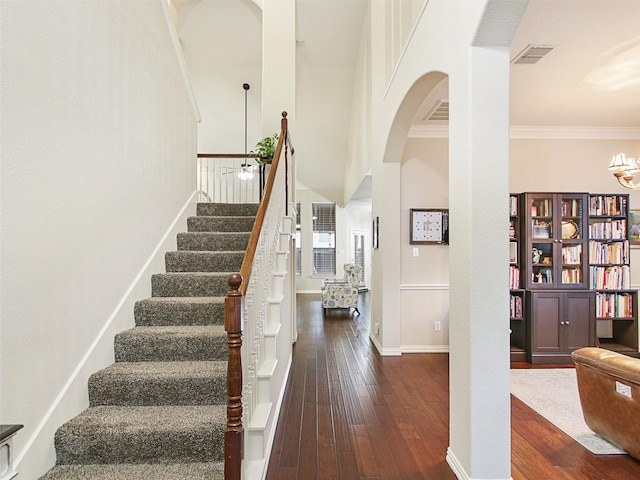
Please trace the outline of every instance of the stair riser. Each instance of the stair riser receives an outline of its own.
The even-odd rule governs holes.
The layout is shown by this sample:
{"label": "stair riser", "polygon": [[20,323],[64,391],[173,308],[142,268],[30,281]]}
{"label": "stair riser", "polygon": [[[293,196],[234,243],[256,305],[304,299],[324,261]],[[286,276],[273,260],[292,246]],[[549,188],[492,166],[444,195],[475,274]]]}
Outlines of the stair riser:
{"label": "stair riser", "polygon": [[56,433],[55,440],[57,463],[63,465],[67,464],[144,463],[165,463],[172,462],[179,463],[223,461],[223,437],[224,425],[211,424],[200,430],[173,432],[153,431],[136,432],[116,430],[96,430],[91,426],[75,430],[62,428]]}
{"label": "stair riser", "polygon": [[115,358],[117,362],[169,361],[205,361],[228,360],[228,349],[225,336],[199,337],[178,337],[170,335],[144,336],[131,336],[119,334],[115,336]]}
{"label": "stair riser", "polygon": [[254,217],[191,217],[187,219],[188,232],[251,232],[254,222]]}
{"label": "stair riser", "polygon": [[168,380],[146,379],[125,379],[118,377],[92,376],[89,381],[89,400],[91,406],[104,405],[140,405],[144,406],[163,405],[203,405],[222,404],[226,403],[226,376],[215,378],[199,378],[195,379],[185,378]]}
{"label": "stair riser", "polygon": [[227,275],[206,275],[172,274],[156,274],[152,276],[152,296],[157,297],[201,297],[205,296],[220,297],[225,297],[229,290],[227,280]]}
{"label": "stair riser", "polygon": [[146,301],[140,301],[135,304],[134,311],[135,321],[137,326],[189,326],[220,325],[224,325],[224,303],[196,304],[157,304]]}
{"label": "stair riser", "polygon": [[165,256],[166,272],[239,272],[241,267],[244,256],[244,252],[225,252],[221,253],[213,252],[167,252]]}
{"label": "stair riser", "polygon": [[256,216],[258,210],[259,204],[255,203],[236,204],[236,203],[231,204],[217,203],[198,203],[196,213],[199,216]]}
{"label": "stair riser", "polygon": [[249,233],[240,233],[232,232],[222,233],[200,232],[185,232],[177,234],[177,248],[181,251],[245,251],[247,247],[250,235]]}

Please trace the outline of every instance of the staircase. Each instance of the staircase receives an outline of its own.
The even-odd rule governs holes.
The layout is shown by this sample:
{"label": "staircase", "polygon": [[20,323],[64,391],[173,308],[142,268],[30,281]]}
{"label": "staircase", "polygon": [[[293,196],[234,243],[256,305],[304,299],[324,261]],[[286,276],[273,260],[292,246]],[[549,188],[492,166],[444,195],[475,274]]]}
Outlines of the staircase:
{"label": "staircase", "polygon": [[134,314],[136,327],[116,335],[114,348],[116,363],[92,375],[88,381],[90,407],[60,427],[54,436],[58,463],[40,480],[109,479],[163,480],[224,479],[223,451],[226,420],[226,400],[227,348],[224,327],[224,297],[228,291],[227,274],[240,271],[258,204],[202,204],[197,205],[197,216],[188,218],[188,232],[177,234],[178,251],[166,253],[166,273],[152,276],[152,297],[136,303]]}

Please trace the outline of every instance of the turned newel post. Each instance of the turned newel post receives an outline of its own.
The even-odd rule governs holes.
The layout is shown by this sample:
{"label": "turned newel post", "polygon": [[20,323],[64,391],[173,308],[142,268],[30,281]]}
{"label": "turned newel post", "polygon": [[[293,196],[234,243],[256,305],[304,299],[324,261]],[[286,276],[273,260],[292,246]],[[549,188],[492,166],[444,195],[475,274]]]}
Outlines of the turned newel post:
{"label": "turned newel post", "polygon": [[242,282],[242,277],[238,272],[228,275],[227,281],[230,289],[225,299],[225,329],[227,333],[228,357],[227,386],[227,424],[225,430],[225,480],[240,480],[243,451],[242,398],[242,364],[241,357],[242,335],[242,310],[243,296],[239,289]]}

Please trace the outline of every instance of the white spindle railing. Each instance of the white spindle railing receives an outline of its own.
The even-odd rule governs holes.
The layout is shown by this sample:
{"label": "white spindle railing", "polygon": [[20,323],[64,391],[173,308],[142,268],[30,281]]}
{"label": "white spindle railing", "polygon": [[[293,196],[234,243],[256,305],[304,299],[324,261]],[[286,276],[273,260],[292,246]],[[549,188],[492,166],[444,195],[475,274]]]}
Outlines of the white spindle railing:
{"label": "white spindle railing", "polygon": [[273,297],[273,289],[282,287],[274,284],[274,273],[277,273],[275,268],[283,220],[285,216],[285,162],[281,161],[276,174],[270,201],[265,216],[245,297],[244,308],[244,324],[242,352],[243,364],[243,401],[244,425],[250,425],[255,411],[260,401],[258,387],[258,375],[261,367],[267,359],[265,357],[265,334],[269,299]]}
{"label": "white spindle railing", "polygon": [[260,199],[260,181],[268,172],[258,164],[257,159],[243,155],[199,154],[197,160],[197,186],[200,193],[200,202],[232,203],[258,203]]}

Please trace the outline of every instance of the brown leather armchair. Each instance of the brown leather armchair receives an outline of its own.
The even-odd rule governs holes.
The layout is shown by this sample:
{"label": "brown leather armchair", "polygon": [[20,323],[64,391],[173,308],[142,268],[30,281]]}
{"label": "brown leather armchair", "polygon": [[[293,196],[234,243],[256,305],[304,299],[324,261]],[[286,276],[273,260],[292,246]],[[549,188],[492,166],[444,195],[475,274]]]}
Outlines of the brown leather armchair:
{"label": "brown leather armchair", "polygon": [[640,459],[640,359],[634,358],[601,348],[587,347],[576,350],[571,354],[575,364],[580,398],[584,419],[589,428],[602,437],[621,448],[637,459]]}

